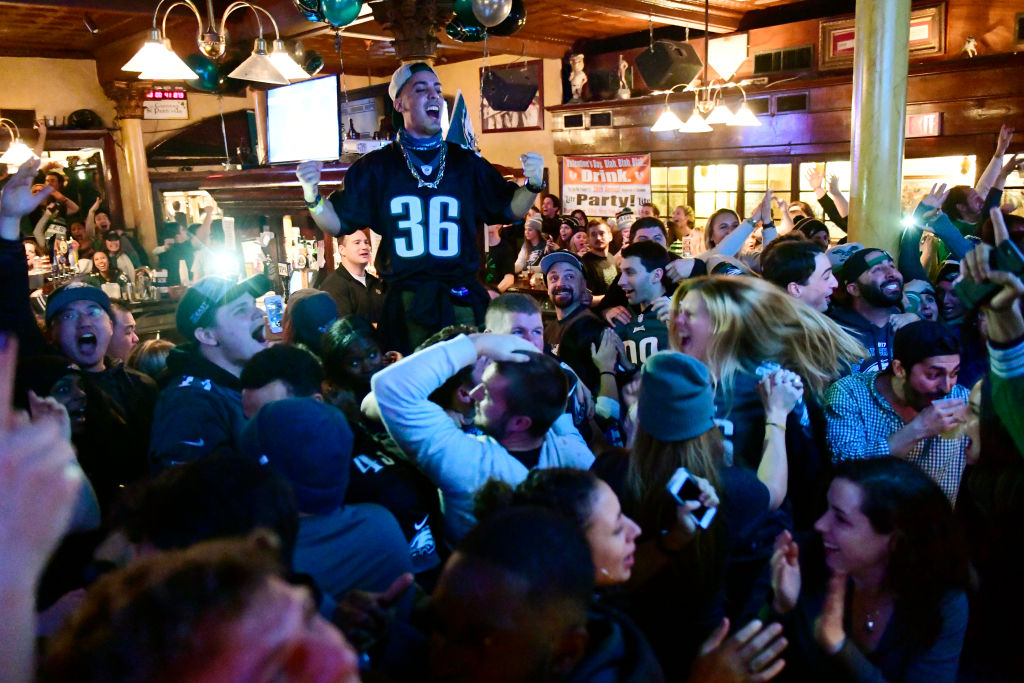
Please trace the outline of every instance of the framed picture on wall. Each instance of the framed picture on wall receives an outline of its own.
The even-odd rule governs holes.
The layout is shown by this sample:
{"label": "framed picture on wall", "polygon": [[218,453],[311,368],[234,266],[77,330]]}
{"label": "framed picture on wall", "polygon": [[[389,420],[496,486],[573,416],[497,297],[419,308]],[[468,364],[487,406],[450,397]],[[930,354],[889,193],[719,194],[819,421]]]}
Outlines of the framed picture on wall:
{"label": "framed picture on wall", "polygon": [[480,69],[482,99],[481,104],[482,133],[543,130],[544,126],[543,93],[543,63],[540,59],[493,67],[485,67]]}
{"label": "framed picture on wall", "polygon": [[[911,11],[909,33],[909,55],[911,59],[917,57],[942,54],[945,50],[945,2]],[[850,17],[841,19],[820,22],[819,57],[819,66],[821,70],[848,68],[852,67],[856,40],[855,31],[855,18]]]}

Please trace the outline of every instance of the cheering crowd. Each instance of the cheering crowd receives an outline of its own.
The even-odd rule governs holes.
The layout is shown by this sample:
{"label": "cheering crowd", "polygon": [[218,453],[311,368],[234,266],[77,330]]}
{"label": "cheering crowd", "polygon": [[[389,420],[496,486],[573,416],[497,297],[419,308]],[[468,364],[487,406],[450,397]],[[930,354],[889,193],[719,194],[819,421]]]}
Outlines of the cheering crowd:
{"label": "cheering crowd", "polygon": [[[1020,159],[1004,164],[1006,130],[978,188],[937,186],[922,200],[895,256],[871,245],[836,243],[810,206],[765,196],[746,219],[723,207],[699,230],[686,206],[664,223],[651,203],[608,220],[561,214],[557,196],[543,193],[540,157],[523,155],[524,187],[503,180],[485,160],[439,138],[441,86],[430,66],[413,64],[398,69],[389,88],[402,126],[397,142],[352,164],[343,189],[324,199],[318,192],[319,163],[300,164],[297,174],[314,221],[339,239],[341,267],[320,286],[289,296],[280,343],[270,343],[258,299],[273,287],[262,274],[238,282],[212,275],[194,283],[177,304],[176,327],[184,343],[137,342],[126,310],[95,285],[75,280],[49,294],[41,321],[33,314],[19,224],[56,190],[31,186],[39,161],[28,161],[2,188],[0,220],[0,664],[3,680],[84,681],[1013,681],[1024,671],[1014,619],[1021,613],[1024,487],[1024,317],[1021,313],[1024,218],[1001,210],[1002,186]],[[843,231],[849,209],[838,188],[812,173],[824,216]],[[372,275],[367,225],[383,236]],[[537,288],[516,286],[517,274],[535,278]],[[485,221],[487,251],[476,248]]]}

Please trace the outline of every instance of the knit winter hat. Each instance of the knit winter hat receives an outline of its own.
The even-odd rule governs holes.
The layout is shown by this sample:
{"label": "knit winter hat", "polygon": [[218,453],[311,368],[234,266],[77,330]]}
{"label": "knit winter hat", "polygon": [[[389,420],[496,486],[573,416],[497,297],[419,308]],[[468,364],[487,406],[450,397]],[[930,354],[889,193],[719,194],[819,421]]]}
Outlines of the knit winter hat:
{"label": "knit winter hat", "polygon": [[240,437],[240,449],[244,455],[255,459],[281,474],[293,487],[299,512],[312,514],[327,514],[342,506],[349,481],[353,442],[353,434],[343,414],[334,407],[311,398],[289,398],[265,404],[246,425]]}
{"label": "knit winter hat", "polygon": [[638,418],[640,426],[659,441],[668,442],[680,441],[696,437],[714,427],[715,406],[709,370],[699,361],[676,351],[663,351],[650,356],[643,365],[638,402]]}

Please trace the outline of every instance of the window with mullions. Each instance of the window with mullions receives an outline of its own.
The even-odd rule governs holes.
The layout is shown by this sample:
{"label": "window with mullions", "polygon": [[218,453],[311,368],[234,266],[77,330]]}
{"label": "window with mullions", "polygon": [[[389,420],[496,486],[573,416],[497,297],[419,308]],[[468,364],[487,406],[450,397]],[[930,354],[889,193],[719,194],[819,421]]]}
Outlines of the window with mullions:
{"label": "window with mullions", "polygon": [[[779,164],[745,164],[743,188],[744,194],[744,212],[748,217],[760,201],[767,190],[771,189],[775,195],[788,200],[791,193],[791,164],[787,163]],[[773,204],[773,215],[775,222],[779,222],[781,218],[777,209]]]}
{"label": "window with mullions", "polygon": [[659,208],[661,218],[669,218],[676,206],[688,204],[688,166],[654,166],[651,170],[652,203]]}
{"label": "window with mullions", "polygon": [[693,178],[695,221],[696,227],[703,228],[711,214],[722,208],[736,209],[738,200],[739,164],[716,164],[714,165],[698,165],[693,167]]}

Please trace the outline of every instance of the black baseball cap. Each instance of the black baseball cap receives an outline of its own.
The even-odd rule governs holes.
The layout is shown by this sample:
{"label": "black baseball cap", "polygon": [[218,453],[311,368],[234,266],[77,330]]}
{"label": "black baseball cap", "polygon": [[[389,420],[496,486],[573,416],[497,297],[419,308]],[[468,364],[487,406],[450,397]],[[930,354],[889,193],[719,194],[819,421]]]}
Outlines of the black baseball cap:
{"label": "black baseball cap", "polygon": [[218,276],[209,276],[202,279],[188,289],[178,306],[176,313],[176,325],[179,332],[188,341],[193,341],[195,329],[206,326],[212,321],[217,309],[247,293],[257,298],[273,288],[271,281],[263,274],[258,274],[236,283],[229,279]]}

